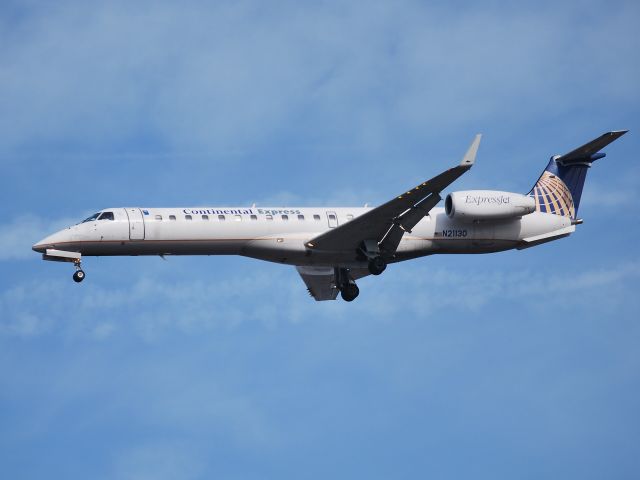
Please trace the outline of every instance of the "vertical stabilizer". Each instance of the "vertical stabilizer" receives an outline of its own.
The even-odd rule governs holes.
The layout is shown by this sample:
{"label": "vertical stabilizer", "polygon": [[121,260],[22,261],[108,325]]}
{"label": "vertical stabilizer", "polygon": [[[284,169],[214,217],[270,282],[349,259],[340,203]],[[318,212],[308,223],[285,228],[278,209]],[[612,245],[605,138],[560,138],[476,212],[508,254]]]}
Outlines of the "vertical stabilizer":
{"label": "vertical stabilizer", "polygon": [[547,166],[538,180],[531,190],[528,195],[535,199],[537,211],[576,218],[577,213],[588,169],[594,161],[607,156],[599,151],[610,143],[625,134],[627,130],[609,132],[574,150],[564,155],[557,155],[551,158]]}

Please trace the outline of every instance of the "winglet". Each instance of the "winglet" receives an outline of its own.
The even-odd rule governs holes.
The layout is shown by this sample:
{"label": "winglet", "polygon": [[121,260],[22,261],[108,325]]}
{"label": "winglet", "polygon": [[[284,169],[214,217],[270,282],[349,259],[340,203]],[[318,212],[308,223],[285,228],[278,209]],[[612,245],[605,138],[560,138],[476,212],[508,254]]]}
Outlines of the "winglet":
{"label": "winglet", "polygon": [[479,146],[482,134],[477,134],[474,139],[472,143],[461,161],[460,166],[466,166],[470,168],[474,163],[475,159]]}

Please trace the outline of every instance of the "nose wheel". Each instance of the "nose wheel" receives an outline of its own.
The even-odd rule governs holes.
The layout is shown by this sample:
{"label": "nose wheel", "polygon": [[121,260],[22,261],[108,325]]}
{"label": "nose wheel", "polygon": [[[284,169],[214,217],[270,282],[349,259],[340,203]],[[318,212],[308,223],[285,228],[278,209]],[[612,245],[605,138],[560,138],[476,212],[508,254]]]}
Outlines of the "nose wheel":
{"label": "nose wheel", "polygon": [[75,262],[74,263],[76,269],[75,273],[73,275],[73,280],[77,283],[79,283],[83,281],[85,277],[85,273],[82,269],[80,260],[79,260]]}

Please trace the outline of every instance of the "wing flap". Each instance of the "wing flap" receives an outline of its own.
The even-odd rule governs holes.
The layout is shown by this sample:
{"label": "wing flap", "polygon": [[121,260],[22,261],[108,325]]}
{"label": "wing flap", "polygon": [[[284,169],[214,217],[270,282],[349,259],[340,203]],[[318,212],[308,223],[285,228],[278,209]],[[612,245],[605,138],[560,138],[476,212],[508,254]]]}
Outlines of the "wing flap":
{"label": "wing flap", "polygon": [[438,193],[433,193],[428,197],[403,213],[395,219],[392,225],[380,242],[380,249],[384,252],[396,252],[404,233],[410,233],[417,223],[428,214],[430,210],[442,199]]}
{"label": "wing flap", "polygon": [[298,272],[305,284],[309,293],[316,301],[331,300],[335,300],[338,293],[335,283],[334,269],[331,267],[319,267],[295,266]]}
{"label": "wing flap", "polygon": [[[295,266],[298,272],[305,284],[309,293],[316,301],[335,300],[339,291],[336,286],[335,275],[335,269],[330,267]],[[369,270],[356,268],[357,269],[349,269],[349,275],[352,280],[357,280],[366,276],[370,275]]]}

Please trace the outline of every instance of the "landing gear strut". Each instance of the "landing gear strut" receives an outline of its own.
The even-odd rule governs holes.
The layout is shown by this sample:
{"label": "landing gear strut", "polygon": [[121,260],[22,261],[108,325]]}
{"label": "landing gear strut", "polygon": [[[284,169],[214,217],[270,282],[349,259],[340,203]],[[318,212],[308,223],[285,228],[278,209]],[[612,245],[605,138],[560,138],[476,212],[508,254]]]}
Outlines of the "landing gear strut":
{"label": "landing gear strut", "polygon": [[74,262],[75,268],[76,266],[76,271],[73,275],[73,280],[77,283],[79,283],[83,281],[85,277],[85,273],[81,268],[81,264],[80,260],[78,260]]}
{"label": "landing gear strut", "polygon": [[380,275],[386,268],[387,264],[382,255],[378,241],[369,239],[363,241],[358,250],[361,257],[364,259],[368,260],[368,269],[371,275]]}
{"label": "landing gear strut", "polygon": [[349,273],[348,269],[342,268],[336,268],[335,271],[336,286],[340,291],[341,296],[344,301],[350,302],[354,300],[359,294],[359,289],[355,282],[351,277]]}

